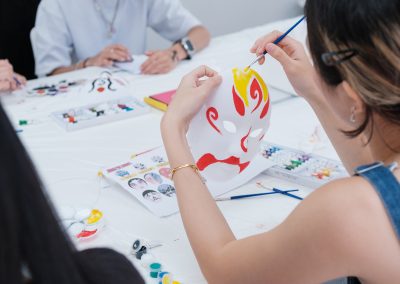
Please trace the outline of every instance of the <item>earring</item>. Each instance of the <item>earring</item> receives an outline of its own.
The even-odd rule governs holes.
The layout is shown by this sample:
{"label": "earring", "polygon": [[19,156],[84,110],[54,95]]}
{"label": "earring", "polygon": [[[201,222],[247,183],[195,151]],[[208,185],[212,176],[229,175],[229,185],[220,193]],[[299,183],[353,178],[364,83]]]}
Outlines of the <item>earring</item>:
{"label": "earring", "polygon": [[355,112],[356,108],[354,105],[351,109],[351,113],[350,120],[351,123],[355,123],[356,121],[356,117]]}

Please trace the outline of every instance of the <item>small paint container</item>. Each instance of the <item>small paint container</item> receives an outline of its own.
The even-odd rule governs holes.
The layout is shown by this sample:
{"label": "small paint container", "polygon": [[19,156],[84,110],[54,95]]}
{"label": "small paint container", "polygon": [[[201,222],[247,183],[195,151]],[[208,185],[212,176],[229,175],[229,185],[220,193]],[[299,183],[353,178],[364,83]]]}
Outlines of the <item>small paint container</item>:
{"label": "small paint container", "polygon": [[33,120],[19,120],[19,125],[22,126],[33,124]]}
{"label": "small paint container", "polygon": [[161,272],[162,266],[160,263],[152,263],[152,265],[151,263],[149,267],[150,269],[150,277],[153,278],[158,278],[158,274]]}
{"label": "small paint container", "polygon": [[159,276],[159,284],[172,284],[173,279],[172,275],[168,272],[160,272],[158,278]]}
{"label": "small paint container", "polygon": [[103,214],[100,210],[96,209],[92,209],[90,213],[90,214],[85,221],[86,224],[89,225],[93,225],[101,221],[102,221],[103,215]]}
{"label": "small paint container", "polygon": [[77,239],[88,239],[93,237],[98,233],[98,229],[96,229],[92,231],[84,230],[82,231],[78,234],[76,236]]}
{"label": "small paint container", "polygon": [[150,277],[155,279],[159,278],[158,277],[159,272],[150,272]]}

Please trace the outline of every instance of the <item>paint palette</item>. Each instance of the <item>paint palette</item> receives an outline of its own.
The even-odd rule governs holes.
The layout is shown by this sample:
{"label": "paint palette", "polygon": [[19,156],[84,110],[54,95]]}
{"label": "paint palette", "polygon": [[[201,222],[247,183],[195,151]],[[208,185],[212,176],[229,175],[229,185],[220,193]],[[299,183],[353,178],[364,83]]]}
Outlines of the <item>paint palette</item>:
{"label": "paint palette", "polygon": [[313,154],[307,154],[304,152],[273,144],[264,142],[262,146],[262,156],[275,164],[275,165],[263,173],[271,176],[286,179],[304,186],[315,188],[319,187],[333,180],[340,178],[348,177],[348,173],[341,163],[324,157]]}
{"label": "paint palette", "polygon": [[51,116],[57,123],[61,127],[68,131],[72,131],[94,126],[114,121],[116,121],[145,114],[149,112],[150,108],[143,103],[134,98],[128,97],[113,100],[66,110],[59,112],[52,113]]}
{"label": "paint palette", "polygon": [[30,90],[27,91],[29,97],[30,96],[55,96],[59,94],[68,92],[72,87],[75,87],[80,85],[84,83],[86,80],[82,80],[72,81],[63,80],[55,84],[48,84],[42,85],[35,87]]}
{"label": "paint palette", "polygon": [[70,237],[76,240],[86,240],[95,237],[104,226],[104,218],[103,214],[100,210],[96,209],[84,209],[76,210],[75,208],[67,206],[63,206],[60,210],[60,219],[62,223],[65,230]]}

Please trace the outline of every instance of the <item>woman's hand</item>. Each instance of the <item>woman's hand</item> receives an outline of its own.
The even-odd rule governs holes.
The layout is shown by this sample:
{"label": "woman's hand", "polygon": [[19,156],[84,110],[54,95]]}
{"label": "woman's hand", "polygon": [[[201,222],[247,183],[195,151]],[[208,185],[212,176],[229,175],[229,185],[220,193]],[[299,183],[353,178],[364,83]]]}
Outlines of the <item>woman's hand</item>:
{"label": "woman's hand", "polygon": [[93,57],[87,59],[87,60],[84,67],[95,66],[104,67],[108,67],[113,65],[115,61],[123,62],[132,60],[131,54],[130,54],[129,50],[125,46],[118,44],[115,44],[108,46],[101,51],[100,53]]}
{"label": "woman's hand", "polygon": [[168,110],[164,116],[162,122],[162,129],[167,132],[171,129],[186,133],[189,124],[191,120],[200,109],[212,92],[214,90],[219,86],[222,81],[222,79],[217,72],[206,66],[201,66],[185,76],[184,76],[171,103],[168,107]]}
{"label": "woman's hand", "polygon": [[9,60],[0,60],[0,91],[7,91],[12,90],[12,89],[16,84],[14,81],[13,77],[14,73],[12,65],[7,61]]}
{"label": "woman's hand", "polygon": [[[262,54],[265,50],[281,64],[288,78],[297,94],[306,98],[306,99],[320,96],[321,93],[316,83],[316,72],[309,59],[302,44],[299,42],[287,36],[278,45],[272,44],[282,33],[278,31],[275,31],[257,40],[250,51],[258,56]],[[258,62],[263,65],[265,61],[265,57]]]}
{"label": "woman's hand", "polygon": [[20,88],[21,85],[26,85],[27,81],[27,79],[23,76],[17,73],[14,73],[14,81],[16,82],[17,88]]}
{"label": "woman's hand", "polygon": [[13,91],[17,89],[22,85],[26,85],[26,78],[18,74],[14,73],[13,67],[9,62],[8,60],[0,60],[0,91]]}

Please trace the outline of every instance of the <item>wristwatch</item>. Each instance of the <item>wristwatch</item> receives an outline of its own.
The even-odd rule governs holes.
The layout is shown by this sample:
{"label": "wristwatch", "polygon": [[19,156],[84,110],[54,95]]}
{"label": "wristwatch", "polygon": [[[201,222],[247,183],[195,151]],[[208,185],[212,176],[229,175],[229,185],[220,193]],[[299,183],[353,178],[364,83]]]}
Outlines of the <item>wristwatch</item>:
{"label": "wristwatch", "polygon": [[185,37],[178,41],[186,52],[188,57],[184,58],[190,60],[193,56],[195,54],[195,50],[193,45],[189,38],[187,37]]}

